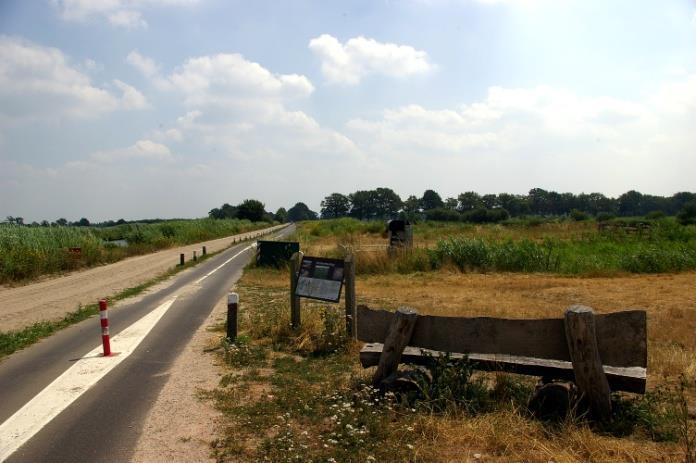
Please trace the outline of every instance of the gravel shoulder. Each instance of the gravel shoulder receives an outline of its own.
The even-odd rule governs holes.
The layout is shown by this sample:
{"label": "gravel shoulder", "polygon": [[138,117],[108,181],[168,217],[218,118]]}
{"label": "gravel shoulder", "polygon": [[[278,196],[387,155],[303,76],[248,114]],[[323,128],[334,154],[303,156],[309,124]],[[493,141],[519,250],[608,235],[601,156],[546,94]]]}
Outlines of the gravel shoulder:
{"label": "gravel shoulder", "polygon": [[261,230],[195,244],[169,249],[146,255],[133,257],[111,264],[71,273],[15,288],[0,287],[0,331],[5,331],[21,329],[39,321],[56,320],[77,309],[80,304],[84,305],[95,302],[100,298],[115,294],[121,291],[138,285],[157,277],[176,265],[179,261],[179,254],[183,253],[190,259],[194,250],[200,252],[202,246],[206,246],[208,253],[216,252],[232,244],[232,240],[249,237],[260,232],[270,232],[284,225],[280,225]]}
{"label": "gravel shoulder", "polygon": [[135,463],[210,462],[216,461],[211,456],[211,440],[220,421],[221,413],[215,409],[210,400],[199,398],[200,393],[213,390],[217,387],[223,372],[220,363],[220,356],[210,350],[220,338],[219,334],[209,331],[210,327],[224,322],[226,314],[226,301],[224,297],[216,305],[207,319],[198,329],[191,340],[168,371],[167,381],[145,419],[141,434],[133,454],[131,461]]}

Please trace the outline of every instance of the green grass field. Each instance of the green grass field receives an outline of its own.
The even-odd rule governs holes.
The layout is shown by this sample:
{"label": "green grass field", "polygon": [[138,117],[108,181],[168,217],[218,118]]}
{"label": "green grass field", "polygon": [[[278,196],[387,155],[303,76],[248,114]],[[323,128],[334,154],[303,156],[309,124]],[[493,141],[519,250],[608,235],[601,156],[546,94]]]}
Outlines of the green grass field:
{"label": "green grass field", "polygon": [[[4,224],[0,226],[0,283],[24,282],[46,274],[57,273],[100,264],[114,262],[126,257],[148,253],[173,246],[189,244],[223,237],[269,226],[266,222],[253,223],[246,220],[229,220],[195,219],[193,220],[175,220],[152,224],[128,224],[105,228],[81,227],[30,227]],[[128,247],[121,247],[108,243],[115,240],[127,240]],[[69,252],[69,248],[80,248],[79,254]]]}
{"label": "green grass field", "polygon": [[595,222],[554,221],[540,224],[522,221],[495,225],[477,225],[454,223],[424,222],[414,225],[414,249],[400,253],[396,258],[390,258],[385,250],[375,245],[386,244],[383,222],[361,222],[352,219],[306,222],[301,225],[298,236],[321,254],[339,256],[347,252],[346,244],[361,254],[357,266],[358,273],[375,274],[390,272],[405,273],[434,270],[444,267],[453,267],[466,272],[546,272],[559,274],[593,276],[626,273],[663,273],[684,271],[696,269],[696,225],[683,226],[671,218],[649,221],[650,226],[639,232],[622,226],[600,232]]}

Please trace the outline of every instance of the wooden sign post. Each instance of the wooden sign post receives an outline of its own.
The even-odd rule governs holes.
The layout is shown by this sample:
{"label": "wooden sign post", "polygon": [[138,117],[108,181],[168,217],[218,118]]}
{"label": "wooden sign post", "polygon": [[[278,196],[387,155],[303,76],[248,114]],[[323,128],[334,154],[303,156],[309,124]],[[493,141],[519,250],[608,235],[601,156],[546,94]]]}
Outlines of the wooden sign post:
{"label": "wooden sign post", "polygon": [[300,313],[300,297],[296,294],[300,265],[304,255],[302,251],[298,251],[293,254],[290,260],[290,295],[291,317],[291,326],[294,328],[298,328],[301,322]]}
{"label": "wooden sign post", "polygon": [[300,297],[304,297],[329,302],[339,302],[342,288],[345,282],[346,291],[345,296],[345,314],[346,332],[348,336],[357,339],[357,321],[355,287],[355,263],[352,255],[348,255],[345,260],[317,257],[304,256],[302,252],[295,252],[290,261],[290,277],[291,321],[293,328],[299,327],[301,323],[300,308]]}
{"label": "wooden sign post", "polygon": [[355,261],[352,254],[348,254],[344,262],[345,294],[344,298],[345,302],[346,334],[356,341],[357,339],[357,319],[356,306],[355,283]]}

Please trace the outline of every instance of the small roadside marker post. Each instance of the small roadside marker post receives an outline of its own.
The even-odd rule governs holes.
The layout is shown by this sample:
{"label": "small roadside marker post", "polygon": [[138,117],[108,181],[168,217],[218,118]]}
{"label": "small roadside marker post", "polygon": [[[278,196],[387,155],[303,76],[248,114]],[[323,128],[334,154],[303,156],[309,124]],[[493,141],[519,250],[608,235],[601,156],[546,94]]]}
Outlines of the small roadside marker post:
{"label": "small roadside marker post", "polygon": [[203,246],[202,249],[202,254],[204,257],[207,253],[207,251],[206,246]]}
{"label": "small roadside marker post", "polygon": [[239,295],[236,293],[228,293],[227,312],[227,337],[230,342],[234,342],[237,336],[237,321],[238,309]]}
{"label": "small roadside marker post", "polygon": [[107,309],[107,303],[106,299],[99,299],[99,305],[100,321],[102,333],[103,353],[104,356],[111,356],[109,330],[108,316]]}
{"label": "small roadside marker post", "polygon": [[196,261],[197,261],[197,251],[194,250],[193,253],[193,260]]}
{"label": "small roadside marker post", "polygon": [[183,266],[185,262],[185,256],[182,252],[180,255],[180,264],[178,265]]}

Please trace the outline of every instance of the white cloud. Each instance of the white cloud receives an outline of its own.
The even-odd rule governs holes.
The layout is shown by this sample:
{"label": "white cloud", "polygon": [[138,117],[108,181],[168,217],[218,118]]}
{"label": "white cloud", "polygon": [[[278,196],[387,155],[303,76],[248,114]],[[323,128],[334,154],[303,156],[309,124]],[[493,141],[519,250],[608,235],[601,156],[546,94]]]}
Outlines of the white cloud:
{"label": "white cloud", "polygon": [[147,28],[147,22],[142,17],[141,13],[139,11],[125,10],[118,10],[107,15],[109,23],[115,26],[121,27],[129,29],[143,28]]}
{"label": "white cloud", "polygon": [[173,158],[170,150],[167,146],[146,139],[137,141],[134,145],[124,148],[94,152],[90,157],[94,161],[111,163],[133,159],[163,161],[169,161]]}
{"label": "white cloud", "polygon": [[88,76],[71,65],[65,55],[57,48],[45,47],[23,40],[0,35],[0,113],[17,120],[51,118],[65,116],[85,117],[116,110],[139,109],[147,107],[146,99],[136,88],[118,80],[113,80],[113,86],[120,91],[120,95],[108,89],[94,86]]}
{"label": "white cloud", "polygon": [[195,143],[198,149],[209,149],[233,159],[284,159],[319,156],[356,156],[358,151],[349,139],[335,131],[321,127],[317,121],[302,111],[288,109],[289,104],[297,104],[313,93],[314,87],[306,76],[295,74],[277,74],[239,54],[216,54],[189,58],[168,74],[164,74],[153,60],[133,50],[126,59],[161,91],[176,94],[188,111],[177,119],[172,127],[151,132],[151,136],[156,140]]}
{"label": "white cloud", "polygon": [[132,50],[128,55],[126,59],[127,62],[139,71],[146,77],[151,78],[155,76],[159,73],[159,66],[150,58],[142,55],[136,50]]}
{"label": "white cloud", "polygon": [[356,118],[346,123],[347,133],[357,146],[379,162],[374,172],[385,172],[397,162],[403,183],[416,182],[428,170],[430,178],[437,178],[442,190],[461,191],[463,185],[479,191],[504,190],[522,192],[536,184],[564,191],[602,191],[613,195],[634,188],[656,192],[672,192],[690,188],[690,173],[696,171],[696,158],[693,154],[693,129],[696,125],[696,75],[661,86],[651,95],[636,101],[604,97],[589,97],[549,86],[515,89],[491,87],[483,100],[452,109],[436,109],[413,105],[387,110],[377,119]]}
{"label": "white cloud", "polygon": [[196,4],[200,0],[52,0],[53,4],[58,8],[62,19],[69,21],[84,22],[94,18],[106,19],[113,26],[131,29],[147,27],[147,23],[142,16],[142,11],[146,9],[160,7],[187,6]]}
{"label": "white cloud", "polygon": [[252,103],[259,100],[281,100],[299,97],[306,97],[314,91],[314,87],[305,76],[293,74],[289,75],[278,75],[272,73],[259,64],[247,60],[239,54],[219,54],[191,58],[167,78],[173,89],[184,94],[187,104],[196,105],[225,105],[231,103]]}
{"label": "white cloud", "polygon": [[329,82],[350,85],[358,84],[364,76],[371,74],[381,74],[393,77],[402,77],[430,72],[434,67],[430,62],[426,52],[417,50],[411,46],[379,42],[373,39],[367,38],[361,36],[349,39],[345,44],[340,43],[334,36],[324,34],[309,41],[309,49],[321,59],[321,65],[322,73]]}

